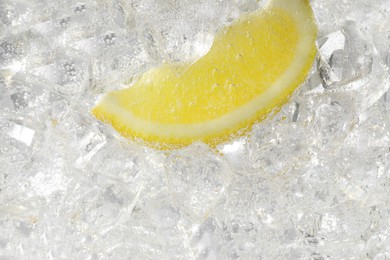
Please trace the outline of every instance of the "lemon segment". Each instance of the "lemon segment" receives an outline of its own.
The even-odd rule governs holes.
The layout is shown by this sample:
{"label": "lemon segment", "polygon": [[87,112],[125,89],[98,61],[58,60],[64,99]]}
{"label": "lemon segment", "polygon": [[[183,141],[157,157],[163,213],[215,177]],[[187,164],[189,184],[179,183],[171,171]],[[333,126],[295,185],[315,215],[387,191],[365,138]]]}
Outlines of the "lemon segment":
{"label": "lemon segment", "polygon": [[155,146],[166,148],[188,145],[196,141],[202,141],[213,145],[225,140],[242,129],[249,129],[251,125],[261,120],[271,111],[280,107],[305,78],[310,69],[316,53],[315,44],[317,29],[311,8],[307,0],[273,0],[263,9],[242,17],[217,33],[210,51],[205,56],[190,64],[166,64],[144,73],[138,81],[128,88],[106,94],[91,112],[95,117],[110,124],[122,135],[135,139],[141,139]]}

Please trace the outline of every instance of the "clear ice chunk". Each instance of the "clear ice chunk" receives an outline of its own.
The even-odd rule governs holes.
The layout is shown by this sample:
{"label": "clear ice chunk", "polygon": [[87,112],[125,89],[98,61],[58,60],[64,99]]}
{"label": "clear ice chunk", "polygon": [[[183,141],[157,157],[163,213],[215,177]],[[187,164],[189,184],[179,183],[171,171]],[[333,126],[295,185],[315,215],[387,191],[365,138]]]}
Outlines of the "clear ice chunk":
{"label": "clear ice chunk", "polygon": [[51,83],[55,86],[56,90],[61,94],[70,96],[82,94],[84,90],[85,90],[89,83],[89,70],[88,65],[83,61],[69,57],[56,57],[56,61],[53,63],[47,64],[43,66],[32,69],[32,74],[40,79],[41,81]]}
{"label": "clear ice chunk", "polygon": [[334,56],[337,56],[337,53],[344,50],[346,38],[340,30],[336,32],[332,33],[319,40],[319,44],[320,44],[319,48],[320,54],[318,58],[319,70],[324,87],[330,87],[333,83],[341,81],[342,75],[342,68],[332,68],[327,65],[332,63]]}
{"label": "clear ice chunk", "polygon": [[80,148],[82,149],[84,154],[77,159],[76,163],[79,165],[89,161],[106,143],[106,139],[103,135],[98,132],[94,131],[92,131],[85,133],[85,135],[80,139],[79,144]]}
{"label": "clear ice chunk", "polygon": [[13,124],[13,125],[9,131],[8,130],[8,135],[16,140],[21,142],[28,146],[30,146],[33,140],[35,132],[34,130],[17,124]]}
{"label": "clear ice chunk", "polygon": [[370,43],[354,21],[346,21],[341,30],[336,32],[331,33],[318,41],[320,46],[317,65],[322,83],[322,86],[332,92],[347,92],[351,91],[355,93],[358,105],[362,109],[368,108],[386,92],[389,86],[389,75],[380,60],[380,58],[374,47]]}
{"label": "clear ice chunk", "polygon": [[[194,218],[205,218],[212,210],[213,206],[222,195],[229,184],[231,179],[231,172],[225,162],[212,156],[206,147],[201,145],[192,149],[190,154],[188,150],[178,154],[172,154],[172,156],[167,158],[166,166],[171,170],[172,174],[166,176],[169,187],[175,202],[175,206],[181,209]],[[197,159],[193,160],[195,154]]]}

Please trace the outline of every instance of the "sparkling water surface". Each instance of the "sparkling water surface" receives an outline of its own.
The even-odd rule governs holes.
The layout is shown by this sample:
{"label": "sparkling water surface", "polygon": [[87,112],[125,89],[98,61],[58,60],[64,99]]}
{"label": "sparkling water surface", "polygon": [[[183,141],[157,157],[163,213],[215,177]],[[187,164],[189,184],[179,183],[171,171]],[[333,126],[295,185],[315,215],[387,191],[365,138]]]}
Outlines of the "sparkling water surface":
{"label": "sparkling water surface", "polygon": [[110,127],[97,121],[88,112],[101,94],[123,87],[144,71],[165,61],[181,61],[199,58],[208,51],[216,31],[242,14],[263,6],[267,1],[242,0],[90,0],[0,0],[0,259],[285,259],[390,259],[390,95],[388,91],[390,66],[390,0],[311,0],[319,28],[318,55],[308,78],[278,114],[255,126],[249,135],[219,146],[217,152],[200,143],[175,151],[157,151],[125,140]]}

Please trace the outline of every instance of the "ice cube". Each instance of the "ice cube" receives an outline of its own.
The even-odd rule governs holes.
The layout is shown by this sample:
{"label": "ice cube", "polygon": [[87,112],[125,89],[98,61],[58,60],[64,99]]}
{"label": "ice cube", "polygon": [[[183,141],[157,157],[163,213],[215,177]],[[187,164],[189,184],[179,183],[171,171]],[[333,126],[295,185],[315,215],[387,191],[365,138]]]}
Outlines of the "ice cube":
{"label": "ice cube", "polygon": [[24,38],[24,35],[17,35],[12,38],[2,39],[0,37],[0,69],[5,69],[9,66],[17,66],[17,65],[28,51],[28,43],[27,39]]}
{"label": "ice cube", "polygon": [[8,132],[8,135],[16,140],[17,140],[23,143],[28,146],[30,146],[33,140],[35,132],[33,129],[17,124],[13,124]]}
{"label": "ice cube", "polygon": [[[177,207],[181,209],[194,218],[205,218],[212,210],[213,206],[219,198],[224,192],[231,179],[231,173],[228,167],[224,161],[214,157],[203,145],[193,149],[174,154],[167,158],[166,164],[169,170],[170,174],[166,176],[169,187]],[[195,154],[197,159],[193,160]]]}
{"label": "ice cube", "polygon": [[364,110],[370,106],[386,92],[388,88],[389,76],[381,63],[380,58],[374,48],[367,40],[367,36],[363,34],[357,25],[355,21],[346,21],[341,30],[330,34],[319,40],[320,46],[320,53],[317,64],[321,78],[323,87],[332,91],[353,91],[356,96],[355,98],[360,108]]}
{"label": "ice cube", "polygon": [[34,69],[33,74],[43,81],[48,82],[54,84],[57,91],[61,94],[69,96],[78,95],[82,94],[85,90],[89,83],[89,75],[88,64],[83,61],[75,59],[69,58],[62,58],[58,57],[55,63],[48,64]]}
{"label": "ice cube", "polygon": [[31,177],[30,178],[31,186],[32,188],[38,196],[43,196],[49,198],[54,192],[63,191],[66,189],[66,181],[60,171],[55,172],[53,171],[49,171],[45,173],[41,172],[38,172],[35,176]]}
{"label": "ice cube", "polygon": [[224,248],[223,244],[225,240],[224,239],[220,225],[216,219],[212,218],[207,218],[202,224],[198,225],[194,225],[191,231],[192,235],[191,243],[196,259],[202,260],[213,259],[225,259],[229,257],[227,250],[227,248]]}
{"label": "ice cube", "polygon": [[79,141],[79,146],[81,150],[82,148],[82,155],[77,159],[76,163],[77,165],[81,165],[91,160],[91,159],[106,143],[106,139],[99,130],[95,129],[93,130],[87,131]]}
{"label": "ice cube", "polygon": [[323,59],[329,63],[332,56],[335,51],[340,50],[344,50],[346,42],[346,38],[344,34],[340,31],[336,31],[336,32],[331,33],[322,38],[318,40],[320,53]]}

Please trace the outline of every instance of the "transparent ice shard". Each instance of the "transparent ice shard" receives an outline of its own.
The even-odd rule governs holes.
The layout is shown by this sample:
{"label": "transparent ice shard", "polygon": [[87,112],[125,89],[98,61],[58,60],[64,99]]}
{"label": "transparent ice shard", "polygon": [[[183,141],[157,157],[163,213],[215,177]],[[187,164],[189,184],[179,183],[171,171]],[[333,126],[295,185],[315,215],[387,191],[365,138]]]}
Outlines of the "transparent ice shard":
{"label": "transparent ice shard", "polygon": [[59,55],[53,63],[47,64],[33,69],[31,73],[40,79],[45,82],[52,83],[60,94],[72,96],[73,95],[78,95],[82,94],[85,90],[89,83],[89,73],[88,66],[85,62],[73,57],[60,57]]}
{"label": "transparent ice shard", "polygon": [[[117,89],[126,85],[130,84],[134,76],[135,76],[150,68],[150,63],[149,65],[145,62],[149,57],[136,35],[135,33],[127,37],[123,43],[126,46],[114,46],[96,57],[92,57],[91,71],[94,80],[91,89],[99,93]],[[116,79],[121,79],[121,83],[120,85]]]}
{"label": "transparent ice shard", "polygon": [[356,93],[356,100],[360,109],[365,109],[370,106],[386,92],[389,86],[389,76],[384,66],[381,62],[380,58],[373,45],[372,46],[354,21],[346,21],[341,30],[330,34],[319,40],[320,47],[318,60],[317,64],[322,82],[322,86],[332,92],[351,92]]}
{"label": "transparent ice shard", "polygon": [[220,224],[222,224],[213,218],[209,218],[199,225],[194,225],[191,230],[192,237],[191,242],[191,246],[197,259],[201,260],[212,259],[217,259],[228,258],[227,248],[223,248],[224,239],[222,235]]}
{"label": "transparent ice shard", "polygon": [[[7,27],[10,26],[18,24],[20,21],[20,17],[21,15],[19,10],[10,5],[8,5],[4,3],[2,3],[1,6],[0,20],[2,23],[2,27]],[[5,29],[3,28],[2,28],[3,30],[2,31]]]}
{"label": "transparent ice shard", "polygon": [[169,202],[169,197],[162,196],[158,199],[147,202],[145,210],[151,219],[156,225],[156,230],[161,240],[161,244],[164,249],[164,253],[174,259],[193,258],[194,256],[190,246],[187,231],[189,227],[189,223],[187,219],[182,217],[182,213]]}
{"label": "transparent ice shard", "polygon": [[117,143],[108,141],[92,158],[93,163],[90,163],[88,170],[104,174],[113,178],[120,178],[123,182],[128,183],[137,182],[142,174],[143,174],[146,167],[145,163],[147,164],[140,154],[138,150],[129,150]]}
{"label": "transparent ice shard", "polygon": [[[193,149],[191,154],[186,151],[182,153],[174,154],[167,158],[167,167],[169,167],[171,173],[167,176],[167,182],[177,207],[183,210],[192,217],[197,218],[205,218],[213,210],[213,206],[222,195],[229,184],[231,179],[231,173],[225,162],[212,156],[204,145],[199,145],[197,148]],[[197,160],[193,160],[195,153]]]}
{"label": "transparent ice shard", "polygon": [[39,109],[41,112],[45,109],[41,106],[47,101],[45,96],[50,92],[33,80],[28,80],[26,83],[26,79],[25,75],[16,73],[10,76],[10,78],[4,80],[4,87],[0,94],[0,110],[5,111],[8,113],[13,112],[21,115],[25,115],[30,113],[34,109]]}
{"label": "transparent ice shard", "polygon": [[39,172],[34,176],[30,177],[31,186],[34,190],[37,195],[42,196],[49,198],[52,194],[56,192],[63,191],[66,189],[66,179],[57,171],[51,171],[49,172]]}
{"label": "transparent ice shard", "polygon": [[89,131],[85,133],[84,133],[83,137],[79,140],[79,146],[82,150],[82,155],[77,159],[76,164],[81,165],[91,160],[91,159],[106,143],[106,139],[101,133],[99,130],[95,129],[95,131]]}
{"label": "transparent ice shard", "polygon": [[10,95],[4,95],[4,96],[2,95],[0,99],[0,108],[4,110],[13,110],[14,108],[14,103],[11,98]]}
{"label": "transparent ice shard", "polygon": [[[211,46],[213,38],[213,34],[221,23],[225,22],[238,14],[240,10],[227,10],[227,2],[221,3],[214,1],[207,2],[201,1],[195,1],[189,6],[184,3],[178,3],[172,6],[172,4],[153,0],[155,1],[145,1],[133,5],[134,18],[144,45],[150,57],[159,62],[163,60],[177,61],[192,60],[200,57],[206,53]],[[256,4],[251,1],[242,1],[243,9],[246,4],[248,8],[256,8]],[[156,19],[162,19],[156,23]],[[218,10],[218,15],[215,14],[216,10]],[[200,13],[195,10],[202,10]]]}
{"label": "transparent ice shard", "polygon": [[330,87],[334,83],[340,81],[342,76],[342,68],[332,68],[326,65],[331,64],[331,60],[333,56],[338,54],[336,53],[344,50],[345,44],[346,39],[344,35],[340,30],[336,32],[332,33],[319,40],[319,44],[320,44],[319,48],[320,54],[318,58],[319,70],[324,87]]}
{"label": "transparent ice shard", "polygon": [[[0,153],[5,158],[6,168],[11,164],[17,162],[21,163],[28,158],[31,158],[31,153],[36,136],[37,126],[28,120],[24,118],[20,118],[20,120],[9,119],[10,114],[5,114],[8,116],[4,118],[0,118]],[[21,122],[21,119],[23,119],[27,122]],[[5,169],[7,170],[6,172],[11,169]]]}
{"label": "transparent ice shard", "polygon": [[14,107],[18,110],[21,109],[28,107],[29,105],[30,94],[26,92],[19,92],[12,94],[10,97],[13,102]]}
{"label": "transparent ice shard", "polygon": [[16,124],[13,124],[11,128],[8,132],[8,135],[16,140],[17,140],[23,143],[28,146],[30,146],[33,140],[35,132],[34,130],[24,126]]}

